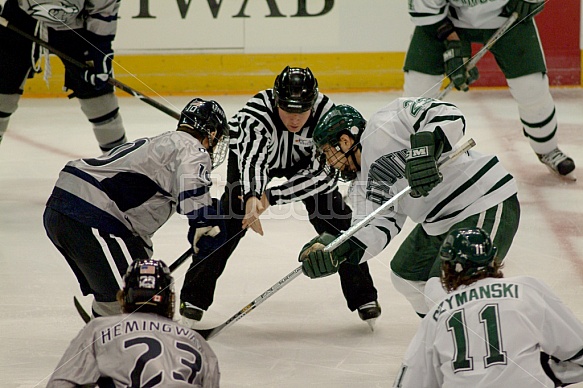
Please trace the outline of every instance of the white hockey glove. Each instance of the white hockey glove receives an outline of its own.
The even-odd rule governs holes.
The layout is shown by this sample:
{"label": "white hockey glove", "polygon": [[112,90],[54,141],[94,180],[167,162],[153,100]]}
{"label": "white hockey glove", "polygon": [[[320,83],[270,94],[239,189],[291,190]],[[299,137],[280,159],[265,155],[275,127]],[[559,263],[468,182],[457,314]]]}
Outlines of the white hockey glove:
{"label": "white hockey glove", "polygon": [[221,213],[221,208],[220,201],[213,199],[213,205],[204,207],[198,210],[196,217],[189,220],[190,226],[187,237],[193,248],[194,254],[200,257],[206,257],[226,243],[227,239],[226,226],[225,227],[224,217]]}

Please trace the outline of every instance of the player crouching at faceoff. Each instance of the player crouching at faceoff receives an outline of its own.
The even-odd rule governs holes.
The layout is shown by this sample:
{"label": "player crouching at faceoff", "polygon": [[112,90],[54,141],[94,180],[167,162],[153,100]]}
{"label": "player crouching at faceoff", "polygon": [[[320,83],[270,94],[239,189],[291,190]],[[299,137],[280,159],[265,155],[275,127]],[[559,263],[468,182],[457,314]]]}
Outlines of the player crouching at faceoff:
{"label": "player crouching at faceoff", "polygon": [[560,387],[583,381],[583,325],[546,285],[539,280],[526,276],[504,278],[496,249],[487,233],[479,228],[463,228],[454,230],[446,237],[439,254],[441,263],[441,280],[448,293],[445,299],[435,306],[423,320],[405,355],[403,364],[393,386],[397,388],[480,387]]}
{"label": "player crouching at faceoff", "polygon": [[404,240],[391,261],[391,278],[394,287],[408,299],[418,315],[422,316],[446,294],[439,281],[439,249],[448,232],[453,228],[479,226],[496,236],[500,259],[504,258],[517,231],[520,213],[515,180],[494,155],[481,154],[472,150],[462,154],[445,166],[439,167],[437,163],[457,150],[456,145],[466,133],[466,121],[461,111],[453,104],[427,98],[398,98],[372,115],[368,123],[356,109],[347,105],[336,106],[323,117],[314,131],[314,140],[318,148],[325,154],[328,165],[338,170],[348,179],[353,180],[350,195],[354,209],[352,224],[356,224],[410,185],[410,195],[403,196],[392,207],[381,212],[368,224],[355,232],[348,240],[330,252],[324,252],[323,248],[338,236],[323,233],[306,244],[300,254],[303,272],[312,279],[336,272],[339,263],[346,261],[356,264],[379,255],[403,228],[407,217],[417,224]]}
{"label": "player crouching at faceoff", "polygon": [[220,374],[217,357],[207,342],[194,330],[184,327],[173,321],[175,306],[174,282],[168,267],[162,261],[152,260],[136,260],[130,266],[123,279],[124,284],[117,296],[123,315],[96,318],[90,321],[70,344],[56,368],[46,388],[90,386],[97,385],[101,387],[119,386],[130,387],[162,386],[183,387],[219,387]]}
{"label": "player crouching at faceoff", "polygon": [[224,111],[216,101],[196,98],[188,103],[182,111],[176,130],[166,132],[151,138],[143,138],[121,145],[103,156],[71,161],[63,168],[47,203],[44,215],[44,224],[48,237],[64,257],[76,276],[84,295],[93,294],[92,316],[119,315],[119,305],[116,301],[116,293],[121,287],[121,278],[133,260],[151,258],[153,254],[152,236],[175,213],[188,217],[190,226],[188,236],[195,252],[201,254],[216,249],[225,242],[226,235],[221,216],[217,215],[217,207],[209,192],[211,184],[210,171],[220,165],[226,156],[228,141],[228,126]]}

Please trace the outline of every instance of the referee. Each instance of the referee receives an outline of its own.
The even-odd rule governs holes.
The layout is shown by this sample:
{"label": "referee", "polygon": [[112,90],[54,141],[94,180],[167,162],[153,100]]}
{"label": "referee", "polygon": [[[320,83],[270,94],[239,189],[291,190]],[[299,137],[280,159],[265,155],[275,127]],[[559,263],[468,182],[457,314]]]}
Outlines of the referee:
{"label": "referee", "polygon": [[[217,281],[224,270],[229,258],[249,228],[263,236],[263,231],[259,217],[270,205],[285,204],[295,201],[303,201],[309,216],[309,220],[318,234],[326,232],[336,235],[350,228],[352,211],[338,191],[337,178],[318,159],[312,138],[314,129],[320,118],[335,105],[326,95],[318,92],[318,83],[310,69],[287,66],[276,78],[273,88],[258,92],[230,121],[230,144],[225,191],[221,198],[221,208],[226,217],[227,243],[208,256],[194,261],[187,272],[181,294],[180,313],[184,324],[191,326],[202,319],[203,313],[212,304]],[[349,309],[353,311],[357,310],[362,320],[376,319],[381,313],[375,289],[367,263],[358,265],[342,264],[339,270],[342,290]],[[282,185],[267,187],[272,178],[286,178]]]}

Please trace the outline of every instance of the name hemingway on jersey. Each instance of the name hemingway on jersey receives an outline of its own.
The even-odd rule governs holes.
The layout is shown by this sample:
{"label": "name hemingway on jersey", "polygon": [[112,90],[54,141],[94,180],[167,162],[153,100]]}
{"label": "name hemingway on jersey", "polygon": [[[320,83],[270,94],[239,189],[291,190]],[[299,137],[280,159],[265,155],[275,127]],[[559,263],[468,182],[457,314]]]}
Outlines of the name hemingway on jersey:
{"label": "name hemingway on jersey", "polygon": [[173,333],[179,336],[185,337],[189,340],[198,344],[199,342],[198,338],[193,330],[170,323],[166,323],[154,321],[142,320],[126,320],[105,329],[101,330],[101,344],[105,344],[113,340],[118,337],[128,334],[138,332],[152,332],[156,331],[166,333]]}
{"label": "name hemingway on jersey", "polygon": [[477,300],[486,299],[519,299],[519,285],[511,283],[494,283],[469,289],[465,291],[456,293],[442,301],[437,307],[432,317],[436,322],[442,313],[461,307],[466,303]]}

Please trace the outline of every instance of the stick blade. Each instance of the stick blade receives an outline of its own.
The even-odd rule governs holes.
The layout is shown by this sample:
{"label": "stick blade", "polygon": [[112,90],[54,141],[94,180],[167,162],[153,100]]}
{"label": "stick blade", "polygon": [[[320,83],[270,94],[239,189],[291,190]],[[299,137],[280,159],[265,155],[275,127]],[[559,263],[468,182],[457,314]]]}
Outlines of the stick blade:
{"label": "stick blade", "polygon": [[91,318],[87,312],[85,310],[75,295],[74,297],[74,304],[76,309],[78,313],[86,324],[87,323],[91,320]]}
{"label": "stick blade", "polygon": [[216,332],[216,329],[194,329],[197,333],[201,335],[205,340],[207,340],[213,337]]}

